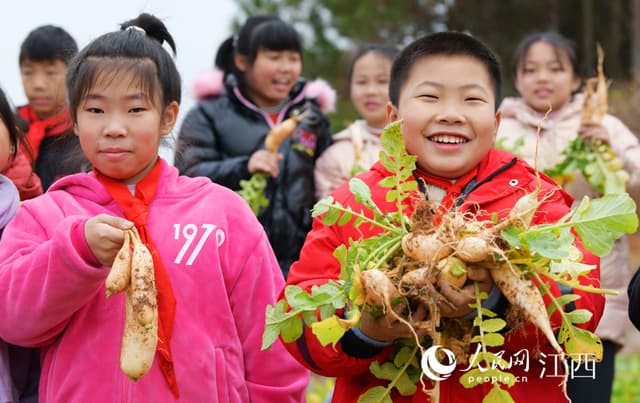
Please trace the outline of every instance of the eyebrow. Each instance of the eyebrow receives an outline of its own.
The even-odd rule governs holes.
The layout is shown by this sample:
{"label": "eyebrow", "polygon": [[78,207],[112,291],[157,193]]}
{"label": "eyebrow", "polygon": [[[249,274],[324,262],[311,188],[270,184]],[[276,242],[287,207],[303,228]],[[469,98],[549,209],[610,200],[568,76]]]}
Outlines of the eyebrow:
{"label": "eyebrow", "polygon": [[[486,90],[482,85],[474,83],[468,83],[470,84],[465,84],[459,87],[459,88],[464,90],[473,89],[478,89],[483,91],[486,92]],[[429,81],[424,81],[422,82],[415,87],[419,88],[423,86],[432,86],[437,88],[441,88],[445,86],[441,83]]]}
{"label": "eyebrow", "polygon": [[[128,94],[122,98],[125,100],[146,100],[148,99],[147,95],[141,92],[138,93],[136,93]],[[101,100],[106,98],[106,96],[99,93],[91,92],[86,95],[86,100]]]}

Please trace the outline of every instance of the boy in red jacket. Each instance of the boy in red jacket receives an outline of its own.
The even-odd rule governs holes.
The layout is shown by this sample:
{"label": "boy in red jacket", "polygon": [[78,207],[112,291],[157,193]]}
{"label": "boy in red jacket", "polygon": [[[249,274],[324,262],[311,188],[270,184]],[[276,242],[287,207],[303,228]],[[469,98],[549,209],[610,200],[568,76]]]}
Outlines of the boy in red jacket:
{"label": "boy in red jacket", "polygon": [[78,51],[76,42],[67,31],[60,27],[49,25],[43,25],[30,32],[21,45],[19,57],[19,65],[24,91],[29,103],[18,108],[17,113],[25,124],[24,130],[31,160],[35,167],[35,172],[41,179],[43,190],[46,191],[54,181],[68,174],[79,172],[84,161],[79,146],[78,138],[73,133],[69,111],[65,81],[68,64]]}
{"label": "boy in red jacket", "polygon": [[[461,211],[477,214],[479,219],[491,219],[491,213],[497,213],[501,219],[524,194],[532,192],[539,186],[534,169],[510,153],[493,148],[500,117],[496,112],[501,96],[500,66],[494,54],[481,42],[468,35],[454,32],[445,32],[425,36],[408,45],[395,60],[391,72],[387,117],[389,122],[402,119],[401,127],[407,152],[417,157],[417,168],[414,174],[424,181],[429,198],[445,210],[455,206]],[[335,346],[323,347],[308,327],[302,338],[286,345],[291,354],[311,370],[322,375],[336,378],[333,402],[354,402],[370,387],[388,384],[372,375],[368,368],[373,361],[382,363],[390,358],[394,341],[412,337],[412,331],[392,314],[376,319],[364,312],[359,326],[348,331]],[[554,369],[553,350],[546,344],[544,336],[530,323],[523,328],[505,333],[504,358],[514,357],[524,349],[528,352],[527,364],[508,369],[517,381],[508,391],[516,402],[542,401],[563,403],[567,400],[561,387],[562,369]],[[317,218],[301,252],[300,260],[292,266],[286,283],[306,289],[339,278],[340,264],[332,254],[336,247],[371,235],[365,225],[356,229],[350,224],[326,226]],[[540,196],[546,198],[533,219],[533,224],[557,221],[570,210],[572,198],[542,174]],[[481,402],[494,385],[491,380],[466,390],[459,381],[466,366],[459,365],[449,379],[440,381],[439,402]],[[590,320],[579,326],[592,330],[597,326],[604,304],[602,296],[564,288],[550,282],[550,291],[556,296],[567,293],[580,295],[574,306],[592,311]],[[440,281],[440,290],[457,308],[441,307],[442,317],[465,318],[472,310],[468,305],[474,301],[473,284],[465,285],[459,293]],[[384,200],[388,188],[379,187],[380,181],[392,174],[379,162],[359,177],[370,187],[373,200],[384,211],[396,211],[395,205]],[[498,311],[508,303],[494,285],[488,270],[471,268],[467,275],[490,295],[484,302],[486,308]],[[346,184],[333,193],[334,199],[358,212],[363,207],[356,202]],[[428,402],[429,398],[419,385],[414,396],[400,396],[394,388],[391,395],[392,402]],[[596,267],[582,283],[599,286],[599,271]],[[583,249],[583,263],[597,265],[600,259]],[[414,324],[423,319],[419,309],[413,317]],[[560,322],[552,319],[552,327],[557,328]]]}

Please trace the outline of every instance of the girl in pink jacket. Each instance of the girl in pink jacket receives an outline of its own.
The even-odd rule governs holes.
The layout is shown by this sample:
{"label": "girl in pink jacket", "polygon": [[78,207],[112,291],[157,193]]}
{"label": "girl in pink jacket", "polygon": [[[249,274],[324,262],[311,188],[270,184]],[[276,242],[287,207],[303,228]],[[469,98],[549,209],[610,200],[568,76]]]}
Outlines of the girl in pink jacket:
{"label": "girl in pink jacket", "polygon": [[[160,139],[170,133],[178,115],[181,90],[179,73],[170,54],[162,46],[163,41],[175,51],[174,41],[161,21],[146,13],[122,25],[122,30],[100,36],[79,53],[68,68],[67,83],[73,123],[83,151],[93,166],[93,172],[68,176],[57,182],[44,196],[25,202],[4,234],[0,246],[0,337],[14,344],[42,347],[41,402],[301,402],[309,374],[278,345],[260,352],[266,304],[273,304],[285,282],[264,232],[247,205],[236,194],[203,178],[185,178],[157,156]],[[153,258],[158,310],[156,352],[150,370],[134,383],[120,370],[119,360],[125,315],[125,292],[106,297],[105,280],[125,237],[125,231],[135,226]]]}

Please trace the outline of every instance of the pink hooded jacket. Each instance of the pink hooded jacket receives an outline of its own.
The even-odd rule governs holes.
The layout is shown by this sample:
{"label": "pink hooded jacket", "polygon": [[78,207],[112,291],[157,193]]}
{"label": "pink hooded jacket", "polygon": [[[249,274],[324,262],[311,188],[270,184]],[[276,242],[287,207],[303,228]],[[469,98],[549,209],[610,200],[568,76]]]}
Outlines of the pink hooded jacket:
{"label": "pink hooded jacket", "polygon": [[110,268],[98,265],[84,239],[84,224],[88,218],[102,213],[122,217],[123,213],[93,174],[78,174],[62,178],[43,196],[25,202],[5,231],[0,246],[0,336],[13,344],[43,347],[40,402],[277,402],[302,402],[309,374],[277,343],[270,350],[260,351],[266,306],[275,302],[284,283],[279,267],[262,228],[246,204],[235,193],[204,178],[179,177],[177,170],[163,162],[161,178],[148,218],[149,229],[169,275],[177,301],[175,323],[171,344],[181,399],[174,399],[160,370],[156,359],[149,373],[134,383],[120,371],[119,358],[125,311],[123,293],[106,298],[104,283]]}

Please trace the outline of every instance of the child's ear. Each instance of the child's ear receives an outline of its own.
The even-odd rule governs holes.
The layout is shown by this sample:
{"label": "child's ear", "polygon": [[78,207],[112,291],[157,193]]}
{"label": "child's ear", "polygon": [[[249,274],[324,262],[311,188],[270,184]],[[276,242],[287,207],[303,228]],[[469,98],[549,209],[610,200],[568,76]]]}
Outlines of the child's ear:
{"label": "child's ear", "polygon": [[501,119],[501,113],[502,112],[498,111],[495,116],[495,125],[493,137],[494,141],[496,140],[497,136],[497,134]]}
{"label": "child's ear", "polygon": [[237,54],[234,54],[234,62],[237,68],[242,72],[246,72],[247,68],[247,60],[246,56],[239,54],[235,53]]}
{"label": "child's ear", "polygon": [[582,83],[580,77],[574,74],[574,77],[572,83],[572,93],[573,93],[579,90],[581,86]]}
{"label": "child's ear", "polygon": [[388,102],[386,106],[386,110],[387,124],[391,123],[399,119],[399,114],[396,107],[390,102]]}
{"label": "child's ear", "polygon": [[176,122],[179,112],[179,104],[175,101],[173,101],[165,108],[160,128],[160,135],[164,136],[169,134],[173,128]]}

